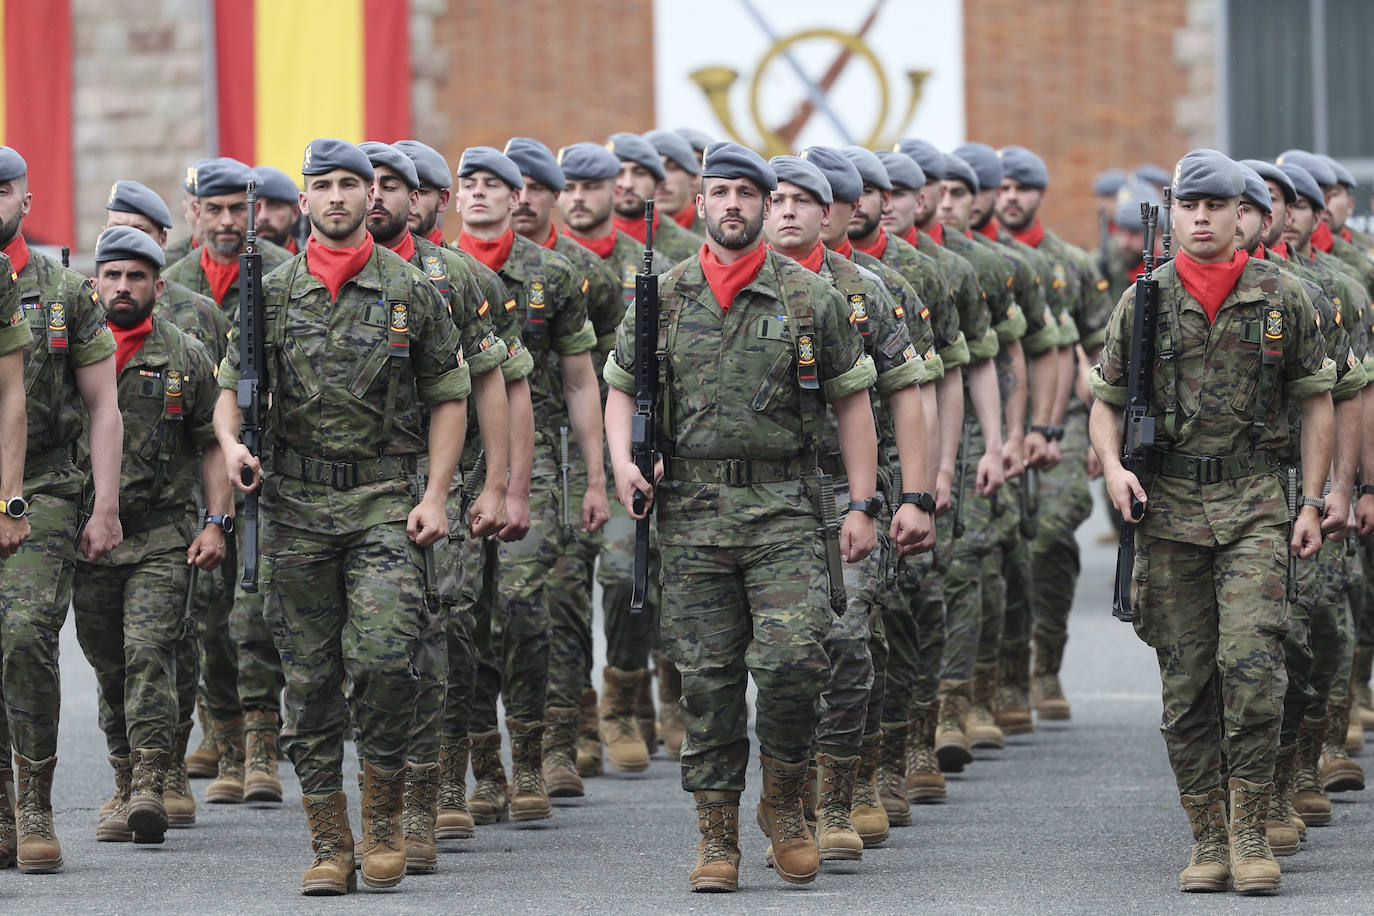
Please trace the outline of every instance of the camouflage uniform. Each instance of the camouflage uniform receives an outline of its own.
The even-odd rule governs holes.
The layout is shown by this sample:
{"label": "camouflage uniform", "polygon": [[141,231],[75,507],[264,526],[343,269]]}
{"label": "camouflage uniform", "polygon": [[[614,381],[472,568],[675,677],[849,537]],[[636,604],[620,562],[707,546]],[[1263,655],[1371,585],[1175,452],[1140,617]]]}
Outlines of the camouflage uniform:
{"label": "camouflage uniform", "polygon": [[42,252],[30,249],[28,263],[17,277],[24,311],[33,339],[24,349],[28,426],[24,489],[30,504],[30,535],[15,554],[0,563],[0,639],[7,732],[1,735],[21,756],[40,761],[56,753],[60,698],[57,640],[70,605],[83,476],[72,462],[85,416],[76,384],[75,370],[113,356],[116,346],[104,320],[104,312],[89,282]]}
{"label": "camouflage uniform", "polygon": [[[745,699],[746,679],[751,673],[759,688],[756,726],[761,753],[786,763],[805,760],[817,718],[815,704],[830,666],[821,642],[830,626],[829,580],[817,514],[802,479],[824,418],[822,403],[863,391],[875,381],[875,372],[836,292],[796,263],[769,252],[756,278],[735,297],[725,315],[714,299],[697,258],[680,264],[660,279],[665,356],[661,434],[668,469],[657,489],[655,516],[662,560],[661,630],[667,652],[682,674],[682,705],[686,736],[681,754],[683,789],[742,791],[748,759]],[[634,337],[633,308],[621,324],[616,351],[605,367],[606,382],[625,393],[633,390]],[[793,380],[807,357],[815,360],[820,392],[807,396]],[[737,473],[756,482],[723,484]]]}
{"label": "camouflage uniform", "polygon": [[192,525],[199,474],[198,449],[214,443],[213,415],[218,393],[214,375],[216,365],[205,347],[164,319],[155,317],[150,335],[123,368],[118,379],[119,404],[126,428],[120,486],[120,507],[124,541],[95,565],[78,558],[72,606],[79,642],[97,677],[100,720],[111,756],[128,757],[133,748],[172,748],[174,727],[190,716],[191,690],[182,709],[177,688],[183,663],[195,670],[194,650],[181,657],[177,651],[186,643],[182,617],[190,575],[185,552],[196,535]]}
{"label": "camouflage uniform", "polygon": [[[1156,418],[1157,447],[1152,452],[1143,484],[1149,495],[1149,512],[1136,530],[1136,632],[1157,652],[1163,686],[1165,742],[1181,795],[1203,794],[1221,785],[1223,757],[1230,776],[1261,784],[1272,783],[1285,678],[1282,643],[1290,619],[1286,599],[1288,510],[1276,452],[1290,442],[1287,404],[1329,391],[1335,380],[1311,304],[1296,280],[1267,263],[1251,259],[1212,323],[1185,290],[1172,263],[1160,267],[1160,329],[1156,341],[1157,353],[1174,352],[1173,360],[1157,360],[1151,379],[1150,414]],[[1092,374],[1093,395],[1118,409],[1124,405],[1126,367],[1134,300],[1129,290],[1111,316],[1101,361]],[[1279,363],[1264,365],[1259,352],[1264,347],[1281,351]],[[1186,456],[1218,456],[1204,465],[1189,462]],[[1209,475],[1216,483],[1197,480],[1199,466]]]}
{"label": "camouflage uniform", "polygon": [[[214,299],[213,292],[206,274],[200,262],[200,249],[198,248],[175,262],[171,261],[172,252],[168,252],[168,265],[162,272],[162,277],[170,284],[175,283],[207,298]],[[293,256],[281,247],[260,239],[257,248],[263,259],[263,273],[268,273],[288,260]],[[241,298],[237,278],[217,303],[232,319]]]}
{"label": "camouflage uniform", "polygon": [[[264,278],[265,380],[271,399],[266,440],[271,445],[262,495],[262,590],[267,596],[264,612],[279,651],[287,682],[284,742],[307,795],[342,790],[343,735],[348,722],[343,679],[348,678],[360,756],[381,770],[403,767],[412,736],[419,688],[416,656],[432,616],[424,596],[423,553],[405,534],[406,519],[418,498],[416,475],[426,451],[426,406],[467,398],[470,384],[458,331],[440,295],[422,274],[379,246],[331,304],[327,288],[307,271],[304,253]],[[239,377],[236,331],[218,377],[221,388],[235,390]]]}

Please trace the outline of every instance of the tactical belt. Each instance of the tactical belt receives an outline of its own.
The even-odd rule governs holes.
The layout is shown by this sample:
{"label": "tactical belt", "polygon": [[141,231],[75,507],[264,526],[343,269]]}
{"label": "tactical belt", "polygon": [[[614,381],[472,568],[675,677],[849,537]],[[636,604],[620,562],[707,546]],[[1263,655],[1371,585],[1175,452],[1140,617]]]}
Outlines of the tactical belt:
{"label": "tactical belt", "polygon": [[49,473],[60,473],[75,470],[73,455],[73,449],[71,445],[64,445],[47,451],[35,456],[27,456],[25,460],[25,480]]}
{"label": "tactical belt", "polygon": [[127,538],[187,518],[188,514],[186,506],[176,508],[152,511],[126,516],[121,514],[120,521],[123,536]]}
{"label": "tactical belt", "polygon": [[665,461],[664,479],[702,483],[709,483],[737,486],[800,480],[812,471],[801,458],[773,460],[729,459],[693,459],[669,456]]}
{"label": "tactical belt", "polygon": [[1167,477],[1191,480],[1200,483],[1214,483],[1278,471],[1284,466],[1275,453],[1269,450],[1265,450],[1228,456],[1195,456],[1158,449],[1150,449],[1146,456],[1146,471]]}
{"label": "tactical belt", "polygon": [[366,484],[395,479],[403,479],[415,474],[418,466],[416,454],[387,456],[351,462],[339,462],[313,458],[279,448],[275,450],[271,467],[274,472],[281,475],[330,486],[335,489],[346,490]]}

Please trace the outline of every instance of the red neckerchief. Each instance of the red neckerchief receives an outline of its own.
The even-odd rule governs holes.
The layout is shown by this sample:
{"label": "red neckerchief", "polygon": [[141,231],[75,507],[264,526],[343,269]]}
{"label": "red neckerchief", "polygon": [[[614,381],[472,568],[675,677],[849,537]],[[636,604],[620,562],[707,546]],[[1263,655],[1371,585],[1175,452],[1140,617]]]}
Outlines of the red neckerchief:
{"label": "red neckerchief", "polygon": [[294,255],[299,253],[299,247],[295,237],[288,237],[286,248],[290,253]]}
{"label": "red neckerchief", "polygon": [[20,234],[16,234],[15,238],[5,247],[3,253],[9,257],[13,272],[16,276],[23,271],[30,259],[30,253],[25,238]]}
{"label": "red neckerchief", "polygon": [[698,255],[702,270],[714,296],[724,312],[728,312],[735,298],[758,274],[766,257],[767,250],[763,244],[756,245],[754,250],[731,264],[722,264],[710,251],[707,245],[703,244]]}
{"label": "red neckerchief", "polygon": [[694,203],[689,205],[677,213],[672,214],[672,218],[683,228],[690,229],[694,222],[696,217],[696,212]]}
{"label": "red neckerchief", "polygon": [[1016,240],[1033,248],[1038,248],[1045,236],[1045,232],[1038,216],[1029,228],[1019,233],[1013,233]]}
{"label": "red neckerchief", "polygon": [[999,237],[995,219],[990,218],[981,229],[975,230],[993,241],[999,241]]}
{"label": "red neckerchief", "polygon": [[879,230],[877,234],[877,240],[873,245],[868,247],[860,246],[855,246],[860,251],[880,260],[885,252],[887,247],[888,241],[887,232]]}
{"label": "red neckerchief", "polygon": [[1257,247],[1256,251],[1251,255],[1254,258],[1261,260],[1266,260],[1266,250],[1264,245],[1261,242]]}
{"label": "red neckerchief", "polygon": [[539,243],[547,249],[554,249],[557,239],[557,230],[551,221],[548,237],[543,241]]}
{"label": "red neckerchief", "polygon": [[345,284],[360,272],[373,253],[374,243],[370,233],[364,233],[363,241],[358,247],[332,248],[323,245],[312,235],[307,242],[305,255],[308,272],[327,287],[333,301],[337,301],[340,292]]}
{"label": "red neckerchief", "polygon": [[443,246],[445,243],[444,235],[441,229],[436,226],[425,238],[436,245]]}
{"label": "red neckerchief", "polygon": [[481,239],[460,230],[458,245],[460,249],[470,254],[491,270],[498,271],[506,263],[514,244],[514,231],[509,227],[500,237],[491,240]]}
{"label": "red neckerchief", "polygon": [[914,247],[919,247],[919,230],[913,225],[908,231],[901,236],[902,239]]}
{"label": "red neckerchief", "polygon": [[1343,227],[1338,234],[1345,242],[1353,243],[1353,233],[1349,227]]}
{"label": "red neckerchief", "polygon": [[1212,264],[1202,264],[1192,258],[1181,248],[1174,260],[1179,278],[1187,292],[1197,300],[1209,318],[1209,322],[1214,322],[1221,305],[1235,287],[1249,259],[1249,255],[1244,250],[1236,250],[1229,261]]}
{"label": "red neckerchief", "polygon": [[[612,221],[616,229],[626,233],[640,243],[645,243],[645,225],[642,218],[625,218],[615,214]],[[658,238],[659,226],[659,210],[655,208],[652,219],[654,237]]]}
{"label": "red neckerchief", "polygon": [[210,287],[212,297],[217,304],[222,304],[229,289],[237,280],[239,276],[240,264],[236,257],[230,264],[222,264],[210,257],[208,246],[201,249],[199,261]]}
{"label": "red neckerchief", "polygon": [[117,375],[121,373],[131,357],[138,352],[151,332],[153,324],[153,317],[151,312],[143,322],[131,328],[121,328],[112,323],[107,322],[116,342],[116,359]]}
{"label": "red neckerchief", "polygon": [[930,236],[938,245],[944,246],[944,225],[936,221],[932,229],[926,230],[926,234]]}
{"label": "red neckerchief", "polygon": [[[793,258],[801,265],[814,273],[818,273],[823,262],[826,249],[823,243],[818,240],[815,246],[810,253],[799,258]],[[773,248],[770,244],[768,247]]]}
{"label": "red neckerchief", "polygon": [[840,244],[831,250],[849,260],[852,260],[854,251],[851,241],[846,236]]}
{"label": "red neckerchief", "polygon": [[1330,253],[1334,244],[1334,239],[1329,224],[1323,220],[1318,222],[1317,226],[1311,237],[1311,243],[1312,247],[1325,253]]}
{"label": "red neckerchief", "polygon": [[404,260],[409,262],[414,258],[416,250],[413,237],[410,232],[406,231],[399,234],[396,239],[394,244],[383,246],[388,248],[399,256]]}
{"label": "red neckerchief", "polygon": [[597,255],[603,260],[608,259],[613,252],[618,236],[614,230],[601,238],[589,239],[572,233],[566,226],[563,233],[573,239]]}
{"label": "red neckerchief", "polygon": [[1268,251],[1287,261],[1291,256],[1286,241],[1281,240],[1268,248]]}

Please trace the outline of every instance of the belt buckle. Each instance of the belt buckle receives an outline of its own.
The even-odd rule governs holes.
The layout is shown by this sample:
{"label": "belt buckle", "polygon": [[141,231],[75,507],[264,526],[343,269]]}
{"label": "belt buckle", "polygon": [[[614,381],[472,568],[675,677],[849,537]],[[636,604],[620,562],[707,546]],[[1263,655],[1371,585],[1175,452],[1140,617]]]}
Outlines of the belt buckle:
{"label": "belt buckle", "polygon": [[748,470],[745,462],[738,459],[727,459],[724,463],[722,478],[725,484],[731,486],[741,486],[748,483]]}
{"label": "belt buckle", "polygon": [[1214,456],[1197,456],[1194,460],[1194,476],[1198,483],[1213,484],[1222,481],[1222,460]]}
{"label": "belt buckle", "polygon": [[356,483],[353,462],[334,462],[331,467],[331,485],[336,489],[345,490],[352,489]]}

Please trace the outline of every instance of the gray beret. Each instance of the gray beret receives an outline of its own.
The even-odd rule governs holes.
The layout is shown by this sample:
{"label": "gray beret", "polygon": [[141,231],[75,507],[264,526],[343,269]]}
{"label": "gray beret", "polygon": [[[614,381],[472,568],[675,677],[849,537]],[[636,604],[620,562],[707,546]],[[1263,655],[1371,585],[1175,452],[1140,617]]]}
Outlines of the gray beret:
{"label": "gray beret", "polygon": [[478,171],[483,170],[490,172],[514,189],[523,188],[523,181],[519,167],[509,158],[493,147],[485,146],[468,147],[461,156],[457,172],[458,177],[463,178],[468,177]]}
{"label": "gray beret", "polygon": [[1331,169],[1323,159],[1315,154],[1300,149],[1291,149],[1280,154],[1275,161],[1280,166],[1291,163],[1300,167],[1309,173],[1314,180],[1324,188],[1338,184],[1335,172]]}
{"label": "gray beret", "polygon": [[417,175],[422,185],[441,189],[450,188],[452,183],[452,175],[445,157],[435,149],[417,140],[406,139],[397,141],[391,145],[411,159],[415,166]]}
{"label": "gray beret", "polygon": [[1194,200],[1208,198],[1228,199],[1241,196],[1245,188],[1244,176],[1238,164],[1220,152],[1205,148],[1190,151],[1176,163],[1172,185],[1173,196],[1180,200]]}
{"label": "gray beret", "polygon": [[1238,162],[1245,180],[1245,187],[1242,197],[1268,213],[1272,213],[1272,202],[1270,193],[1264,179],[1252,168]]}
{"label": "gray beret", "polygon": [[1172,177],[1166,169],[1152,163],[1142,163],[1131,170],[1134,176],[1151,185],[1161,189],[1171,183]]}
{"label": "gray beret", "polygon": [[247,182],[255,177],[250,167],[241,161],[227,157],[218,157],[200,162],[197,169],[195,194],[200,197],[206,197],[242,193],[246,191]]}
{"label": "gray beret", "polygon": [[875,154],[866,148],[851,144],[841,148],[841,152],[853,163],[858,171],[863,182],[874,186],[882,190],[888,191],[892,190],[892,183],[885,167]]}
{"label": "gray beret", "polygon": [[674,162],[690,174],[695,175],[699,173],[700,167],[695,151],[691,144],[677,132],[665,130],[652,130],[643,134],[643,139],[654,147],[660,155]]}
{"label": "gray beret", "polygon": [[160,269],[166,264],[165,255],[161,246],[146,233],[131,226],[115,226],[104,230],[98,238],[94,259],[97,264],[112,261],[141,259],[150,262]]}
{"label": "gray beret", "polygon": [[775,173],[779,182],[787,182],[797,186],[808,193],[824,206],[828,206],[833,203],[833,196],[830,184],[824,174],[813,163],[796,156],[782,155],[773,157],[768,163]]}
{"label": "gray beret", "polygon": [[27,173],[27,165],[24,159],[16,150],[7,146],[0,146],[0,181],[12,181],[21,177]]}
{"label": "gray beret", "polygon": [[994,149],[987,144],[973,142],[963,144],[952,151],[953,155],[966,162],[972,167],[983,190],[999,187],[1003,176],[1003,166]]}
{"label": "gray beret", "polygon": [[589,142],[579,142],[564,147],[559,150],[557,161],[566,179],[577,180],[605,180],[613,178],[619,174],[620,162],[618,158],[602,145]]}
{"label": "gray beret", "polygon": [[972,193],[976,193],[982,189],[978,178],[972,167],[962,159],[951,154],[945,154],[945,180],[954,180],[963,181]]}
{"label": "gray beret", "polygon": [[167,229],[172,228],[172,219],[170,211],[166,204],[156,192],[139,182],[130,180],[120,180],[113,185],[105,209],[121,212],[137,213],[144,216],[160,227]]}
{"label": "gray beret", "polygon": [[536,139],[521,137],[512,137],[507,143],[504,149],[504,155],[515,163],[523,176],[527,176],[555,192],[563,190],[566,184],[564,175],[553,154],[546,145]]}
{"label": "gray beret", "polygon": [[766,191],[776,190],[777,177],[764,159],[753,150],[733,142],[721,141],[709,145],[704,154],[702,178],[745,178],[753,181]]}
{"label": "gray beret", "polygon": [[665,171],[658,150],[651,144],[639,135],[628,132],[618,132],[611,135],[606,142],[606,148],[617,156],[620,161],[638,164],[650,172],[656,179],[661,180],[665,177]]}
{"label": "gray beret", "polygon": [[712,137],[704,131],[695,128],[687,127],[681,127],[674,131],[687,140],[695,152],[702,152],[714,141]]}
{"label": "gray beret", "polygon": [[207,158],[198,160],[187,167],[183,179],[183,188],[186,193],[195,195],[197,190],[197,178],[200,167],[211,161]]}
{"label": "gray beret", "polygon": [[1263,181],[1273,181],[1280,186],[1286,203],[1290,204],[1296,201],[1297,193],[1292,180],[1279,166],[1266,161],[1254,159],[1239,160],[1239,164],[1249,168],[1256,172]]}
{"label": "gray beret", "polygon": [[1043,190],[1047,188],[1049,183],[1049,175],[1046,165],[1041,157],[1023,146],[1011,145],[1000,149],[997,154],[1002,164],[1004,178],[1009,178],[1027,187]]}
{"label": "gray beret", "polygon": [[1115,195],[1126,184],[1130,177],[1122,168],[1110,168],[1096,174],[1092,184],[1093,193],[1100,196],[1107,195]]}
{"label": "gray beret", "polygon": [[391,169],[401,177],[411,189],[418,189],[420,184],[414,161],[391,145],[375,141],[366,141],[358,145],[359,149],[365,154],[373,167],[383,166]]}
{"label": "gray beret", "polygon": [[928,183],[945,179],[945,167],[944,154],[928,141],[911,138],[907,138],[899,141],[894,147],[894,151],[904,154],[913,159],[921,168]]}
{"label": "gray beret", "polygon": [[338,168],[349,171],[370,182],[375,176],[368,157],[357,146],[337,138],[317,138],[309,143],[305,150],[301,171],[303,176],[324,175]]}
{"label": "gray beret", "polygon": [[257,196],[261,199],[297,204],[299,200],[299,189],[294,180],[283,171],[270,166],[259,165],[252,169],[257,182]]}
{"label": "gray beret", "polygon": [[1291,162],[1285,162],[1278,165],[1279,169],[1289,178],[1297,194],[1308,199],[1315,210],[1320,211],[1325,209],[1325,196],[1316,179],[1304,168]]}
{"label": "gray beret", "polygon": [[837,148],[826,146],[812,146],[802,151],[799,157],[811,163],[825,176],[831,187],[833,199],[842,202],[851,203],[859,199],[863,192],[863,180],[856,166]]}
{"label": "gray beret", "polygon": [[1354,189],[1358,184],[1352,173],[1343,165],[1332,157],[1324,154],[1318,154],[1320,159],[1330,168],[1336,178],[1336,182],[1350,189]]}
{"label": "gray beret", "polygon": [[920,190],[927,184],[925,175],[920,166],[909,156],[887,150],[875,151],[876,156],[883,166],[893,186],[898,186],[914,190]]}
{"label": "gray beret", "polygon": [[1140,204],[1147,203],[1158,206],[1162,203],[1162,195],[1160,189],[1135,176],[1128,175],[1115,194],[1116,206],[1113,216],[1113,221],[1118,228],[1140,231],[1145,228],[1141,217]]}

